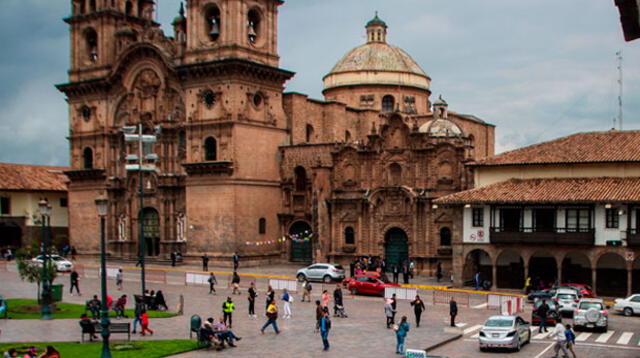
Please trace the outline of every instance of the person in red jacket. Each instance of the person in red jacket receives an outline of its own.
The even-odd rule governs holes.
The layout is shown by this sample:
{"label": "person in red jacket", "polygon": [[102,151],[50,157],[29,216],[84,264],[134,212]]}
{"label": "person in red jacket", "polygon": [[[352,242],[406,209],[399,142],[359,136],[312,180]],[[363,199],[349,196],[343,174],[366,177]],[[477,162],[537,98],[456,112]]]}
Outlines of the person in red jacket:
{"label": "person in red jacket", "polygon": [[146,331],[148,331],[152,336],[154,332],[154,331],[148,328],[149,322],[148,315],[146,311],[145,310],[141,316],[142,324],[142,326],[141,335],[144,336]]}

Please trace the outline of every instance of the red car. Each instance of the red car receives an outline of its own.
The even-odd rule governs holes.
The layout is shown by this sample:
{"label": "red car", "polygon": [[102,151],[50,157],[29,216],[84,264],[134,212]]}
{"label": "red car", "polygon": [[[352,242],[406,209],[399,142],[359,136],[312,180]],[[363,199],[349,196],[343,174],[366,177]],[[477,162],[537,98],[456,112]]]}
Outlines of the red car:
{"label": "red car", "polygon": [[400,287],[400,285],[398,284],[388,282],[386,283],[379,278],[372,277],[371,275],[365,274],[361,274],[353,277],[349,282],[347,287],[352,294],[368,294],[373,295],[384,296],[385,287]]}
{"label": "red car", "polygon": [[573,289],[577,291],[580,298],[593,298],[595,297],[590,286],[585,284],[573,283],[561,283],[559,287],[565,287]]}
{"label": "red car", "polygon": [[[368,276],[373,278],[378,279],[385,283],[389,283],[390,282],[386,275],[387,274],[376,272],[378,271],[365,271],[360,274],[361,275]],[[354,281],[357,275],[354,276],[345,278],[342,282],[343,288],[348,288],[350,282]]]}

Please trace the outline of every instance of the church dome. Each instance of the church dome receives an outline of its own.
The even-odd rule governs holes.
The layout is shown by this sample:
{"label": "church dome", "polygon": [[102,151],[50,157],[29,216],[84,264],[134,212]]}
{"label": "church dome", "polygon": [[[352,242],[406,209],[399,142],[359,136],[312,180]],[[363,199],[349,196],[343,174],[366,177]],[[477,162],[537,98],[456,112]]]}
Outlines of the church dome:
{"label": "church dome", "polygon": [[438,137],[457,137],[462,136],[463,133],[459,126],[453,122],[449,120],[441,118],[424,123],[419,129],[419,133],[427,133],[431,136]]}
{"label": "church dome", "polygon": [[387,26],[377,15],[367,23],[367,43],[354,48],[343,57],[323,79],[325,91],[332,88],[359,85],[388,85],[412,87],[429,91],[430,85],[430,78],[411,56],[398,47],[388,44],[386,40]]}

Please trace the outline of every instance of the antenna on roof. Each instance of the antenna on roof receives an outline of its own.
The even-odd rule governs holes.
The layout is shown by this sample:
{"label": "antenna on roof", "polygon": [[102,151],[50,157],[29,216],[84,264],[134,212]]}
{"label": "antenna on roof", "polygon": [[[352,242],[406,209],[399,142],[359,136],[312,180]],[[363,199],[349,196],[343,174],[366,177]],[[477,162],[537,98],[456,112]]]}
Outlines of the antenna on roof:
{"label": "antenna on roof", "polygon": [[[616,52],[618,75],[618,87],[619,91],[618,98],[618,115],[617,119],[620,131],[623,129],[623,106],[622,102],[623,90],[623,79],[622,62],[623,58],[622,53],[622,49]],[[615,126],[615,119],[614,121],[614,128]]]}

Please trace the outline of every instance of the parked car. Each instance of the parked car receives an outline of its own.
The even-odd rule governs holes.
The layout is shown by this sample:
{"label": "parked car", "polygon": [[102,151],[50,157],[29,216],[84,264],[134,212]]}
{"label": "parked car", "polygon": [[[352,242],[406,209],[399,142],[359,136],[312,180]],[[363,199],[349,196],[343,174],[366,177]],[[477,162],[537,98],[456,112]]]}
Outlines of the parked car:
{"label": "parked car", "polygon": [[333,281],[342,281],[345,277],[345,270],[341,265],[325,263],[316,263],[304,268],[297,271],[296,276],[299,281],[304,281],[305,279],[311,281],[321,281],[326,283],[330,283]]}
{"label": "parked car", "polygon": [[553,297],[553,299],[557,304],[560,314],[566,314],[564,313],[572,314],[576,308],[579,301],[577,290],[565,288],[558,289]]}
{"label": "parked car", "polygon": [[640,314],[640,294],[634,294],[624,299],[615,299],[615,303],[612,308],[617,311],[622,313],[626,316],[631,316],[635,314]]}
{"label": "parked car", "polygon": [[[61,256],[57,255],[49,255],[57,271],[62,272],[70,272],[73,268],[73,263],[65,258]],[[32,262],[38,264],[42,264],[44,260],[44,255],[40,255],[32,259]]]}
{"label": "parked car", "polygon": [[542,298],[544,299],[539,299],[534,302],[533,307],[531,322],[532,325],[539,325],[542,319],[538,314],[537,310],[540,306],[545,299],[549,307],[549,311],[547,312],[547,316],[545,320],[545,325],[550,326],[555,325],[559,320],[560,318],[556,302],[550,299]]}
{"label": "parked car", "polygon": [[[376,279],[380,279],[382,282],[387,283],[391,282],[388,278],[385,273],[380,273],[376,271],[365,271],[361,274],[372,277]],[[348,288],[349,283],[353,281],[355,278],[355,276],[351,277],[349,277],[345,278],[342,282],[342,284],[344,288]]]}
{"label": "parked car", "polygon": [[497,315],[488,318],[479,333],[479,345],[481,351],[485,351],[490,348],[510,348],[519,351],[523,345],[531,341],[531,332],[530,323],[526,321],[521,317],[516,315]]}
{"label": "parked car", "polygon": [[608,330],[608,319],[606,307],[602,299],[584,298],[579,301],[573,317],[574,329],[597,328],[605,332]]}
{"label": "parked car", "polygon": [[527,297],[529,301],[533,302],[537,300],[538,299],[546,299],[550,300],[555,294],[555,288],[551,288],[551,289],[547,288],[542,290],[529,293],[528,297]]}
{"label": "parked car", "polygon": [[361,274],[353,277],[348,286],[348,290],[353,294],[368,294],[373,295],[384,296],[385,288],[388,287],[399,287],[401,285],[389,282],[384,282],[380,279],[365,274]]}
{"label": "parked car", "polygon": [[562,283],[556,287],[554,287],[556,290],[561,288],[565,288],[572,289],[576,291],[577,291],[579,298],[592,298],[596,297],[593,294],[592,289],[589,285],[576,283]]}

